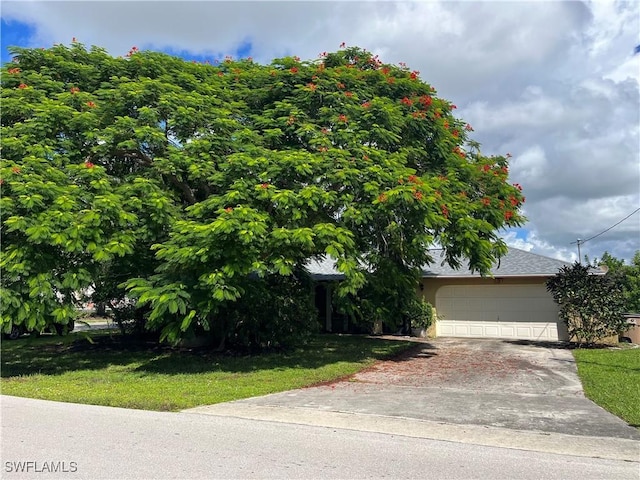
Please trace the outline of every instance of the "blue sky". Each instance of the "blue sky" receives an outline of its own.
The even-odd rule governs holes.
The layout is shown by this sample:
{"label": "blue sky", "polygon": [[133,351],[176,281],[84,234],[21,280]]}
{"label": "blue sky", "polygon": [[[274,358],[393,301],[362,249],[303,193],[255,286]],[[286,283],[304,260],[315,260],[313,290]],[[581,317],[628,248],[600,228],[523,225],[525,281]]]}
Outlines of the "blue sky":
{"label": "blue sky", "polygon": [[[1,58],[2,64],[10,62],[12,57],[9,51],[9,46],[30,47],[39,47],[32,42],[36,32],[34,27],[28,23],[15,20],[6,20],[2,17],[0,25],[0,45],[2,45]],[[165,53],[183,58],[187,60],[194,60],[200,62],[210,61],[211,63],[223,60],[226,55],[231,55],[235,58],[245,58],[251,56],[252,48],[252,44],[248,39],[238,45],[231,53],[224,52],[210,53],[211,52],[204,53],[191,51],[187,49],[167,47],[153,50],[161,51]],[[148,48],[154,48],[150,46],[145,46]]]}
{"label": "blue sky", "polygon": [[[126,54],[132,45],[200,61],[251,56],[260,63],[290,54],[313,60],[322,51],[335,51],[342,42],[368,49],[390,63],[406,62],[411,69],[420,70],[422,79],[436,86],[440,95],[458,105],[458,115],[474,127],[474,139],[481,143],[484,154],[511,154],[510,179],[522,185],[527,199],[524,211],[529,221],[523,228],[502,232],[508,244],[536,253],[571,261],[577,258],[576,238],[586,239],[598,234],[640,207],[640,56],[633,53],[640,40],[640,2],[622,1],[602,2],[457,2],[436,0],[427,2],[220,2],[212,1],[190,2],[73,2],[3,1],[1,30],[2,62],[9,60],[7,45],[48,47],[55,43],[69,44],[74,37],[86,45],[99,45],[115,56]],[[605,250],[620,258],[630,259],[640,247],[640,213],[580,247],[589,258],[600,257]]]}
{"label": "blue sky", "polygon": [[8,46],[30,46],[29,42],[35,32],[32,27],[25,23],[17,21],[6,21],[3,17],[0,24],[0,43],[2,46],[2,52],[1,59],[3,64],[11,60],[11,55],[8,50]]}

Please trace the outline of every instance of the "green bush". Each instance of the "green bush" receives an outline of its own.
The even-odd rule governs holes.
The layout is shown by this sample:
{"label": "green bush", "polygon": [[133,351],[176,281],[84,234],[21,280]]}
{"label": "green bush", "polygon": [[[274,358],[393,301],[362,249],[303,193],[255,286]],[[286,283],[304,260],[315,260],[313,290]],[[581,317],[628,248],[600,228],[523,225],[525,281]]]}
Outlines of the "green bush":
{"label": "green bush", "polygon": [[410,302],[404,314],[409,320],[412,328],[428,328],[433,322],[434,312],[431,304],[423,299],[417,299]]}
{"label": "green bush", "polygon": [[311,288],[307,281],[293,277],[284,277],[273,275],[266,278],[252,281],[241,298],[220,311],[220,315],[225,317],[228,329],[225,335],[226,346],[238,349],[258,350],[289,347],[306,343],[313,333],[317,333],[319,328],[317,312],[313,301]]}
{"label": "green bush", "polygon": [[577,262],[570,266],[563,266],[557,274],[546,282],[547,290],[551,292],[555,301],[560,305],[559,317],[567,324],[569,338],[580,344],[592,345],[601,339],[621,333],[627,325],[624,315],[624,297],[623,288],[619,278],[615,276],[595,274],[589,265],[582,265]]}

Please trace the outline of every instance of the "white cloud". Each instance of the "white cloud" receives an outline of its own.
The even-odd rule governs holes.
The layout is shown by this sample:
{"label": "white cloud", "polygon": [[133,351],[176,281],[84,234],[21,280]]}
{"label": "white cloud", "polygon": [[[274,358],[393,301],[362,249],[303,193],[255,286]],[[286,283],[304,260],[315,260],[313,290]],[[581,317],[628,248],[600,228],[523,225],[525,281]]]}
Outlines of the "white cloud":
{"label": "white cloud", "polygon": [[[547,2],[189,2],[3,2],[1,16],[30,23],[37,29],[31,46],[48,46],[55,42],[69,43],[74,36],[87,45],[101,45],[115,55],[125,54],[132,45],[218,55],[232,53],[246,42],[251,42],[253,58],[265,62],[288,53],[312,60],[319,52],[336,50],[341,42],[362,46],[393,63],[404,61],[444,96],[458,105],[460,116],[472,124],[486,154],[512,154],[511,180],[525,186],[528,236],[512,240],[539,253],[570,260],[575,248],[569,242],[598,233],[640,206],[640,55],[632,56],[634,46],[640,43],[640,3],[623,1]],[[605,249],[617,256],[629,259],[640,246],[640,221],[637,215],[604,235],[585,244],[583,250],[591,256],[600,256]]]}
{"label": "white cloud", "polygon": [[568,246],[557,246],[539,238],[535,232],[530,234],[525,238],[518,237],[516,232],[511,231],[504,233],[503,238],[508,245],[519,249],[562,260],[569,262],[575,262],[578,258],[577,247],[571,248]]}

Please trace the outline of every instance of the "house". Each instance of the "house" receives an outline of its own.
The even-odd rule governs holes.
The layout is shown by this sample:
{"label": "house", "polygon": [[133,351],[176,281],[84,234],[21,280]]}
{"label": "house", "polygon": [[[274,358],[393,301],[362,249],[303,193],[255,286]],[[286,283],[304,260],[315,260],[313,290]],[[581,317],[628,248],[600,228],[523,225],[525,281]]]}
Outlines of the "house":
{"label": "house", "polygon": [[[477,273],[473,273],[467,268],[453,269],[442,262],[441,250],[431,251],[434,263],[424,268],[418,294],[435,307],[437,318],[434,335],[438,336],[502,338],[547,341],[568,340],[566,325],[558,318],[559,307],[546,289],[545,281],[557,273],[561,267],[571,264],[510,247],[507,254],[492,268],[490,276],[483,277]],[[322,261],[311,262],[307,268],[317,283],[316,294],[316,304],[327,331],[348,331],[348,318],[337,315],[332,307],[331,296],[334,283],[342,278],[342,274],[336,270],[332,260],[328,258]]]}

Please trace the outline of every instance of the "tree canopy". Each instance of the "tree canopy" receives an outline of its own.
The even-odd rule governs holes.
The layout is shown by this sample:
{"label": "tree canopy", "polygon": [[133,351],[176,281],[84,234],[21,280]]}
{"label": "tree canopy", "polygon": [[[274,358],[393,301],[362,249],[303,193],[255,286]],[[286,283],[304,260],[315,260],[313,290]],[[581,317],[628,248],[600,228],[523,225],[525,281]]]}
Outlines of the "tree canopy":
{"label": "tree canopy", "polygon": [[436,243],[445,250],[445,261],[456,267],[468,259],[470,267],[484,274],[506,249],[497,230],[523,223],[521,186],[508,182],[508,159],[504,156],[484,156],[470,136],[473,128],[453,114],[457,106],[437,96],[435,89],[404,65],[389,65],[361,48],[345,48],[310,61],[288,56],[263,65],[249,59],[226,59],[216,64],[192,63],[160,53],[133,48],[125,58],[113,58],[102,49],[76,43],[44,49],[13,48],[14,62],[2,68],[2,200],[2,325],[6,330],[14,323],[41,330],[52,322],[65,323],[73,317],[79,293],[91,288],[101,300],[137,299],[137,309],[147,328],[162,331],[162,337],[174,341],[200,327],[230,339],[251,322],[236,317],[250,292],[278,292],[283,305],[306,289],[305,266],[310,259],[331,255],[345,277],[338,294],[358,308],[359,293],[367,290],[370,302],[384,302],[375,292],[413,288],[420,267],[433,261],[428,249]]}
{"label": "tree canopy", "polygon": [[608,274],[619,278],[623,288],[624,298],[624,307],[626,312],[631,313],[640,313],[640,250],[635,252],[630,264],[626,264],[625,261],[617,258],[605,251],[600,260],[595,259],[594,263],[598,263],[604,265],[608,268]]}

